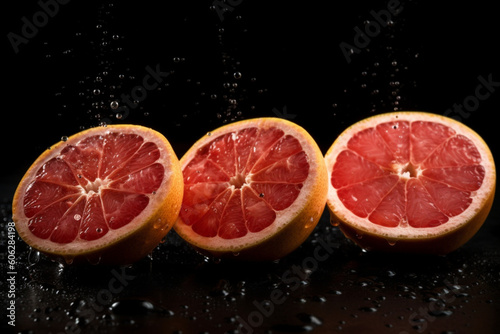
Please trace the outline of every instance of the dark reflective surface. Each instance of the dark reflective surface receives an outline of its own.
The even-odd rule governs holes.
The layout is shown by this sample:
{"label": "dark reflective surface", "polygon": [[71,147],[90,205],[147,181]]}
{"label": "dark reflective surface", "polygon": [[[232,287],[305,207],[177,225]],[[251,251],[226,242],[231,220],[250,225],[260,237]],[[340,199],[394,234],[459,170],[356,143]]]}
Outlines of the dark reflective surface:
{"label": "dark reflective surface", "polygon": [[[118,333],[148,331],[174,333],[227,333],[338,332],[437,333],[458,333],[476,331],[493,334],[498,326],[500,253],[498,247],[500,236],[497,219],[489,219],[481,230],[467,245],[445,257],[428,257],[404,255],[365,253],[342,236],[336,227],[330,227],[326,214],[311,237],[295,252],[276,263],[238,263],[205,258],[195,252],[172,232],[150,257],[128,267],[102,267],[89,265],[85,267],[64,266],[46,259],[17,240],[16,331],[27,333],[34,329],[36,333],[83,332]],[[4,205],[2,218],[9,219]],[[7,270],[2,259],[2,273]]]}

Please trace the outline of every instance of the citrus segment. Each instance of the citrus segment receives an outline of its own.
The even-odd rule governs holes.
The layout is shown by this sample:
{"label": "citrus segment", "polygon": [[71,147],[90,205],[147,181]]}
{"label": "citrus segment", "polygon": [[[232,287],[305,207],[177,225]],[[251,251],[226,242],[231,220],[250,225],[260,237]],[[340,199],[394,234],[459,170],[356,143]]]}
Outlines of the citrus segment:
{"label": "citrus segment", "polygon": [[[325,156],[330,181],[329,186],[328,205],[333,219],[348,236],[365,248],[403,249],[420,252],[437,253],[446,253],[457,248],[471,237],[481,225],[490,209],[495,188],[495,167],[489,148],[476,133],[462,124],[448,118],[421,112],[401,112],[375,116],[357,123],[349,128],[340,135]],[[373,242],[374,238],[390,240],[389,248],[378,242]],[[400,247],[391,247],[397,239]],[[464,230],[468,235],[458,236]]]}
{"label": "citrus segment", "polygon": [[[299,246],[310,233],[317,222],[324,208],[327,190],[326,171],[319,148],[307,132],[295,124],[280,119],[264,118],[239,122],[219,128],[198,141],[181,160],[185,185],[183,203],[178,222],[175,226],[176,231],[185,239],[199,249],[217,256],[233,253],[240,254],[239,258],[254,259],[275,259],[283,256]],[[302,216],[307,213],[307,222]]]}
{"label": "citrus segment", "polygon": [[[182,191],[182,182],[179,163],[168,141],[160,134],[150,129],[138,126],[124,125],[90,129],[77,134],[51,148],[39,157],[28,171],[19,185],[14,198],[13,215],[20,236],[33,247],[52,255],[72,258],[98,253],[106,261],[120,263],[132,262],[147,254],[141,253],[146,249],[152,250],[175,222],[183,195],[173,193]],[[106,258],[111,249],[131,246],[139,242],[143,244],[136,253],[131,249],[124,253],[122,258]],[[136,234],[150,235],[150,240],[136,240]]]}

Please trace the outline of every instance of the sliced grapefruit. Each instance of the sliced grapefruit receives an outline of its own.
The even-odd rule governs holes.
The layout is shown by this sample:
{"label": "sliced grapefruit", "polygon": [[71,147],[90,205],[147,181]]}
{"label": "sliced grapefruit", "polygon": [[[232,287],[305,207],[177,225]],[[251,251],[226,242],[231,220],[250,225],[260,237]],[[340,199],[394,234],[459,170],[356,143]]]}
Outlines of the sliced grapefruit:
{"label": "sliced grapefruit", "polygon": [[449,118],[424,112],[397,112],[374,116],[361,121],[346,129],[335,141],[325,156],[329,180],[328,206],[333,224],[338,225],[345,235],[365,249],[440,254],[447,254],[467,242],[478,230],[486,219],[492,205],[495,190],[496,174],[492,155],[487,145],[478,134],[463,124]]}
{"label": "sliced grapefruit", "polygon": [[163,135],[149,128],[132,125],[112,125],[105,127],[98,127],[80,132],[46,150],[33,164],[20,182],[13,199],[13,219],[20,237],[32,247],[53,257],[62,258],[68,263],[86,261],[105,264],[128,264],[142,258],[154,249],[175,223],[181,206],[183,189],[182,174],[179,162],[169,143]]}
{"label": "sliced grapefruit", "polygon": [[272,260],[280,258],[297,248],[308,236],[316,225],[325,207],[328,186],[324,160],[316,143],[304,129],[293,123],[282,119],[261,118],[242,121],[227,125],[209,133],[194,144],[182,158],[181,163],[185,185],[183,202],[178,221],[174,227],[178,234],[202,253],[217,257],[227,257],[250,260]]}

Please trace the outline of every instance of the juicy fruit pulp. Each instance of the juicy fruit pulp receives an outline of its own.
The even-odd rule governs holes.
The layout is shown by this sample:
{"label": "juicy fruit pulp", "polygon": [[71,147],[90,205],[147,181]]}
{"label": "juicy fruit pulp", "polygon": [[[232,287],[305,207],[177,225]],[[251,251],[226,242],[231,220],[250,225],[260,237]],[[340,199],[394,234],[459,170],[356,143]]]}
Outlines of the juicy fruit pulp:
{"label": "juicy fruit pulp", "polygon": [[262,129],[251,127],[237,132],[225,134],[208,143],[200,149],[196,157],[184,169],[185,192],[183,205],[180,215],[185,224],[191,225],[194,231],[202,236],[209,237],[219,236],[224,239],[232,239],[241,237],[249,233],[259,232],[273,223],[276,218],[276,212],[288,208],[297,197],[308,174],[309,166],[306,155],[297,139],[276,128]]}
{"label": "juicy fruit pulp", "polygon": [[140,135],[112,133],[88,137],[74,145],[68,145],[55,157],[46,162],[39,168],[34,181],[28,186],[24,199],[24,213],[29,220],[28,227],[35,236],[58,243],[70,243],[76,239],[89,241],[101,238],[111,230],[115,230],[127,224],[148,206],[150,195],[159,188],[164,176],[164,167],[157,161],[160,155],[158,146],[151,142],[145,142]]}
{"label": "juicy fruit pulp", "polygon": [[488,215],[494,197],[496,174],[492,155],[484,141],[472,130],[460,123],[442,116],[420,112],[398,112],[373,116],[357,123],[344,131],[336,140],[325,156],[329,177],[329,193],[327,202],[334,226],[338,223],[344,234],[364,248],[397,251],[446,254],[461,246],[475,234]]}
{"label": "juicy fruit pulp", "polygon": [[24,241],[34,248],[56,258],[63,258],[67,263],[80,262],[85,259],[92,263],[113,264],[128,264],[138,260],[152,251],[171,228],[177,219],[182,201],[183,184],[180,164],[172,148],[163,135],[149,128],[132,125],[110,125],[86,130],[64,139],[47,150],[34,162],[19,184],[13,199],[13,217],[18,233]]}
{"label": "juicy fruit pulp", "polygon": [[391,227],[407,224],[415,228],[421,228],[437,226],[445,223],[452,217],[462,213],[472,202],[471,194],[480,188],[486,171],[481,164],[481,156],[471,140],[448,127],[439,123],[422,121],[394,121],[379,124],[374,127],[363,130],[353,136],[349,141],[345,150],[341,151],[333,168],[331,182],[344,206],[358,216],[365,218],[375,224]]}
{"label": "juicy fruit pulp", "polygon": [[183,203],[178,221],[174,227],[179,235],[203,253],[221,257],[232,254],[238,254],[238,259],[257,260],[268,260],[280,258],[297,248],[307,237],[316,225],[324,209],[328,187],[326,169],[321,152],[310,135],[296,124],[281,119],[263,118],[237,122],[221,127],[199,140],[184,156],[181,160],[185,185]]}

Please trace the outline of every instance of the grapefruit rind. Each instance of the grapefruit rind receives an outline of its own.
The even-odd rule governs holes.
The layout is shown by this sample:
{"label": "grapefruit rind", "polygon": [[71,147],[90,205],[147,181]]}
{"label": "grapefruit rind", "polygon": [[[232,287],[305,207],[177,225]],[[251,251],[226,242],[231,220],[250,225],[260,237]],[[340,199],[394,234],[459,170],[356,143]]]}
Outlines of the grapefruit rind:
{"label": "grapefruit rind", "polygon": [[[169,142],[162,134],[146,127],[126,124],[122,125],[109,125],[105,127],[98,127],[85,130],[53,145],[40,155],[27,171],[17,187],[13,200],[13,218],[18,234],[27,244],[53,258],[64,261],[68,264],[75,263],[108,264],[130,264],[142,258],[151,252],[171,229],[177,219],[182,203],[183,184],[182,175],[179,162]],[[78,240],[68,243],[59,243],[37,237],[29,229],[27,223],[29,219],[25,216],[23,205],[25,193],[31,182],[35,177],[41,165],[59,154],[65,147],[77,143],[88,136],[108,134],[112,132],[139,134],[147,141],[152,141],[157,145],[160,151],[160,158],[156,161],[161,161],[164,167],[164,176],[162,182],[155,193],[149,195],[150,199],[149,205],[129,223],[95,240]],[[160,199],[152,201],[153,197]]]}
{"label": "grapefruit rind", "polygon": [[[325,155],[329,187],[327,205],[333,225],[337,225],[347,237],[366,250],[375,250],[438,254],[446,254],[460,247],[476,233],[484,222],[492,206],[495,191],[496,173],[493,157],[487,145],[481,137],[474,131],[458,121],[439,115],[423,112],[394,112],[373,116],[362,120],[346,129],[334,142]],[[354,134],[382,123],[393,121],[428,121],[444,124],[460,134],[472,140],[481,156],[481,164],[486,170],[482,185],[475,193],[471,205],[462,213],[449,219],[446,223],[432,228],[410,228],[406,226],[388,227],[374,224],[363,218],[359,217],[346,208],[339,198],[337,192],[331,184],[331,177],[334,164],[339,153],[346,149],[348,142]]]}
{"label": "grapefruit rind", "polygon": [[241,260],[248,260],[263,261],[279,259],[291,252],[304,242],[317,224],[325,208],[326,198],[328,189],[325,163],[320,150],[313,138],[308,134],[306,130],[294,123],[286,120],[274,118],[259,118],[246,120],[226,125],[208,133],[196,142],[179,161],[183,170],[195,156],[197,151],[209,141],[226,134],[235,132],[248,127],[255,127],[265,129],[271,127],[276,127],[285,132],[284,136],[291,135],[298,139],[304,150],[308,154],[309,174],[298,196],[292,204],[285,210],[276,212],[276,219],[274,223],[258,232],[248,234],[241,238],[229,239],[223,239],[219,236],[211,237],[205,237],[193,232],[192,228],[183,222],[180,215],[174,227],[175,231],[198,251],[205,255],[218,258],[229,258]]}

